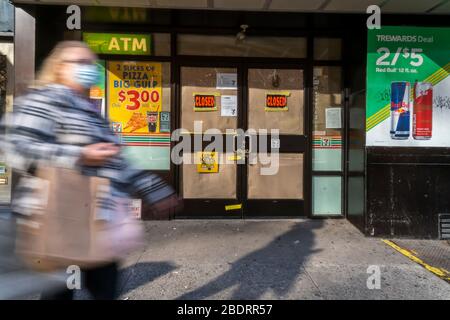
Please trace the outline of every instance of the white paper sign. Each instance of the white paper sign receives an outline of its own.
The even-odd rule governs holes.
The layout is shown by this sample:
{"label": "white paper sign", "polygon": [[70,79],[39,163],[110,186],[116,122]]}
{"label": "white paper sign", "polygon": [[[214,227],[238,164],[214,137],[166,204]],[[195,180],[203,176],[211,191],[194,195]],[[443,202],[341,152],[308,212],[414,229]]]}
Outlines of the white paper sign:
{"label": "white paper sign", "polygon": [[338,129],[342,128],[341,109],[342,108],[326,108],[326,128],[329,129]]}
{"label": "white paper sign", "polygon": [[233,90],[237,89],[237,74],[235,73],[217,73],[216,86],[217,89],[228,90],[226,89]]}
{"label": "white paper sign", "polygon": [[133,217],[137,219],[140,219],[141,217],[142,203],[141,199],[130,199],[130,209]]}
{"label": "white paper sign", "polygon": [[225,95],[221,96],[221,116],[226,117],[236,117],[237,115],[237,96],[235,95]]}

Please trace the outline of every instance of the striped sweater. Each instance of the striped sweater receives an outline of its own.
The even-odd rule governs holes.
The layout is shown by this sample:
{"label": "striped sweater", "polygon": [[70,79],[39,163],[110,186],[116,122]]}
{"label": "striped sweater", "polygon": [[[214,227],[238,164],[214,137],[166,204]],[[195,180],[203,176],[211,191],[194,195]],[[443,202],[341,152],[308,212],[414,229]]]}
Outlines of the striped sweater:
{"label": "striped sweater", "polygon": [[21,174],[21,178],[13,193],[12,210],[25,215],[31,213],[37,199],[32,199],[33,187],[37,186],[36,179],[32,174],[34,168],[48,166],[78,170],[84,175],[101,177],[109,179],[111,184],[111,193],[106,201],[102,201],[104,215],[113,214],[115,210],[115,199],[130,196],[140,198],[146,203],[150,205],[174,194],[174,190],[157,175],[146,171],[134,169],[120,154],[110,159],[101,167],[94,167],[79,165],[79,160],[82,148],[87,145],[101,142],[118,143],[118,139],[111,130],[108,122],[102,118],[90,101],[66,87],[59,85],[49,85],[44,87],[32,89],[25,95],[16,99],[13,113],[5,115],[1,125],[6,132],[2,137],[1,148],[9,166]]}

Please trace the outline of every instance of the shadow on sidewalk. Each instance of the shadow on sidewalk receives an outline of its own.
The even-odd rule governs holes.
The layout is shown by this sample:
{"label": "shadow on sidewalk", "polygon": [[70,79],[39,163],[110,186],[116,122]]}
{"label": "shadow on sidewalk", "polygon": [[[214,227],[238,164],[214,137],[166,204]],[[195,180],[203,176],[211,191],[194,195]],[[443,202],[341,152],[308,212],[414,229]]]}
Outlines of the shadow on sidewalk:
{"label": "shadow on sidewalk", "polygon": [[135,289],[147,283],[151,282],[164,275],[176,269],[176,266],[169,262],[142,262],[128,267],[121,270],[120,277],[120,289],[119,294],[122,295],[126,294]]}
{"label": "shadow on sidewalk", "polygon": [[286,295],[295,283],[299,275],[303,272],[302,266],[308,259],[311,254],[321,251],[313,249],[315,244],[315,239],[314,230],[323,227],[323,220],[309,220],[296,224],[287,232],[276,238],[264,247],[251,253],[232,263],[230,270],[203,286],[185,294],[177,298],[182,300],[207,299],[220,292],[235,286],[237,286],[230,299],[260,299],[267,291],[272,290],[279,296]]}

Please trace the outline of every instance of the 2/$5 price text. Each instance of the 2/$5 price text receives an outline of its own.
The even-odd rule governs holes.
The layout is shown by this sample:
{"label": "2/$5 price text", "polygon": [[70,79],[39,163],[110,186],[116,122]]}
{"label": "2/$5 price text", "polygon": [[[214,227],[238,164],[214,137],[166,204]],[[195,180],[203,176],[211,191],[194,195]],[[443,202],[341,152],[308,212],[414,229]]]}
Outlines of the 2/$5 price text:
{"label": "2/$5 price text", "polygon": [[177,315],[193,315],[202,316],[207,318],[211,315],[270,315],[272,310],[272,305],[257,304],[253,305],[251,304],[222,304],[220,308],[216,308],[204,306],[189,306],[185,304],[177,308]]}

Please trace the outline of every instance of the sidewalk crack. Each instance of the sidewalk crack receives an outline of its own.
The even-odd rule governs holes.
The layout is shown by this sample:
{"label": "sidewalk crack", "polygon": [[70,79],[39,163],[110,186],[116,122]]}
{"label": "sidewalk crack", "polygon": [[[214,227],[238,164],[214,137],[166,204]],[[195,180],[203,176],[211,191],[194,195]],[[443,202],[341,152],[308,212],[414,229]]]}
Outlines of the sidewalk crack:
{"label": "sidewalk crack", "polygon": [[309,273],[307,269],[306,270],[306,266],[305,264],[302,268],[304,269],[304,271],[308,277],[312,282],[318,291],[321,298],[324,299],[325,299],[318,285]]}

